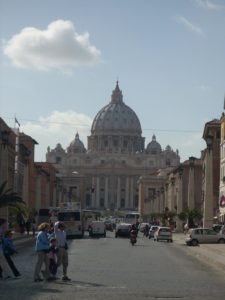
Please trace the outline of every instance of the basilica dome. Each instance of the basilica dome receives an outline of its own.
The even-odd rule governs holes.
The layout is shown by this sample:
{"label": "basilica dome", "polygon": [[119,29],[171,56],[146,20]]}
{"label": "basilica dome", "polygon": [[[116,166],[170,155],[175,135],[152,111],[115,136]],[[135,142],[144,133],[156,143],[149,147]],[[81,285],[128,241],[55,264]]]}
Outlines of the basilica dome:
{"label": "basilica dome", "polygon": [[149,154],[158,154],[162,152],[161,145],[156,141],[156,137],[157,136],[153,135],[152,140],[147,146],[146,152]]}
{"label": "basilica dome", "polygon": [[67,148],[68,154],[69,152],[78,153],[82,153],[86,152],[86,150],[83,143],[79,138],[79,134],[77,133],[74,140],[69,144],[71,145]]}
{"label": "basilica dome", "polygon": [[95,117],[92,125],[91,132],[92,135],[110,135],[137,136],[141,136],[142,132],[140,122],[135,112],[128,106],[123,102],[123,97],[122,92],[120,89],[117,80],[116,86],[112,93],[111,102],[100,110]]}

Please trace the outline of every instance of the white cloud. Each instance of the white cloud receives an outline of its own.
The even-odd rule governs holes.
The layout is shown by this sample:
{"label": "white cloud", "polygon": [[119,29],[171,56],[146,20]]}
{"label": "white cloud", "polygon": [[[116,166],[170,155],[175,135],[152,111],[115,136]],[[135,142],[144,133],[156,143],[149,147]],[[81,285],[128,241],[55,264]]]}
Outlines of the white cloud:
{"label": "white cloud", "polygon": [[175,18],[178,23],[182,24],[189,30],[193,32],[198,35],[204,36],[204,33],[202,29],[197,25],[192,23],[184,17],[182,16],[178,16]]}
{"label": "white cloud", "polygon": [[21,125],[21,129],[25,134],[30,135],[33,139],[37,141],[39,145],[35,145],[35,161],[45,161],[45,155],[47,151],[47,147],[50,146],[51,149],[55,147],[57,143],[60,143],[65,150],[74,138],[78,131],[80,139],[84,144],[86,148],[87,141],[87,137],[90,133],[91,125],[93,120],[89,116],[71,111],[60,112],[58,111],[54,111],[48,116],[39,118],[38,122],[29,121]]}
{"label": "white cloud", "polygon": [[224,8],[225,8],[225,6],[224,6],[217,4],[216,3],[209,0],[195,0],[195,3],[200,7],[202,7],[209,10],[220,10]]}
{"label": "white cloud", "polygon": [[49,24],[46,30],[42,30],[31,27],[26,27],[19,33],[15,35],[8,41],[4,44],[4,54],[11,60],[12,64],[18,67],[34,69],[45,71],[53,69],[66,70],[81,65],[90,65],[99,62],[101,52],[95,47],[89,44],[89,33],[86,33],[79,35],[76,31],[72,22],[70,21],[58,20]]}

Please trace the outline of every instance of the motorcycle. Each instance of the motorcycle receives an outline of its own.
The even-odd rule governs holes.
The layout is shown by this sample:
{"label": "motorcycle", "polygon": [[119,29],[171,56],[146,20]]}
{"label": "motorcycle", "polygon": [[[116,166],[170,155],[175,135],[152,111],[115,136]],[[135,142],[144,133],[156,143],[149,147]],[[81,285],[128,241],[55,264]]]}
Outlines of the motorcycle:
{"label": "motorcycle", "polygon": [[133,247],[134,245],[137,241],[137,233],[133,231],[131,231],[130,234],[130,242],[132,245]]}

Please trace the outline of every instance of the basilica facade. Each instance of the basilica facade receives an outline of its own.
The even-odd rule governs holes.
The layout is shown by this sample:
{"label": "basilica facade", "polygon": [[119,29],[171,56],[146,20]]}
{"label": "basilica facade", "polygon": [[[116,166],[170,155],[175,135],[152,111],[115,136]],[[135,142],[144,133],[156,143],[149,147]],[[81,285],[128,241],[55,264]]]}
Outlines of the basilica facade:
{"label": "basilica facade", "polygon": [[68,146],[65,150],[59,142],[54,149],[47,148],[46,161],[53,164],[58,170],[58,175],[63,182],[65,189],[65,196],[64,201],[72,201],[79,202],[82,208],[115,211],[137,210],[139,201],[138,181],[141,176],[153,176],[160,170],[178,166],[180,162],[178,151],[173,151],[169,144],[164,150],[157,141],[155,134],[145,148],[145,139],[142,135],[141,125],[138,117],[134,111],[124,102],[122,93],[117,82],[111,96],[111,101],[102,108],[96,115],[92,124],[90,136],[87,137],[87,149],[86,149],[77,132],[73,141]]}

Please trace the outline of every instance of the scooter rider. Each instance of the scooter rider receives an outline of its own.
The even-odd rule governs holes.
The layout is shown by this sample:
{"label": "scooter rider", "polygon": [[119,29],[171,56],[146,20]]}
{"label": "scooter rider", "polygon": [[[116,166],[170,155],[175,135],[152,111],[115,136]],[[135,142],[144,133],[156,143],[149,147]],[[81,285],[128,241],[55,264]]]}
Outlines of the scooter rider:
{"label": "scooter rider", "polygon": [[136,226],[135,225],[134,223],[131,227],[130,232],[130,239],[135,239],[136,241],[138,231],[137,230]]}

